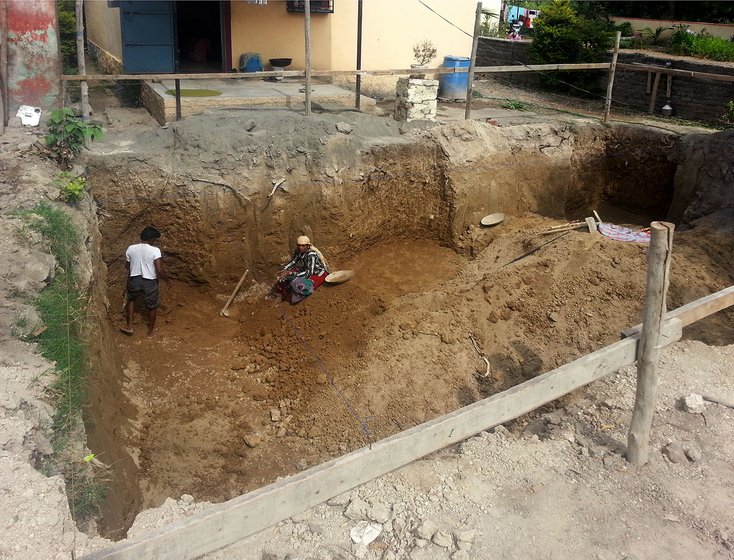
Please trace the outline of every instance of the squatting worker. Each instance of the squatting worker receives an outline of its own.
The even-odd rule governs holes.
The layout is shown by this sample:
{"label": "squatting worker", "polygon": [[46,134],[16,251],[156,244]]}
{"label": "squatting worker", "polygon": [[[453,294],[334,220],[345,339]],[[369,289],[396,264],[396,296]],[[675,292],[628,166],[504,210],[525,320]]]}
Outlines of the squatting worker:
{"label": "squatting worker", "polygon": [[314,292],[325,280],[328,273],[328,264],[320,251],[312,245],[310,239],[306,236],[299,236],[296,241],[297,246],[290,260],[277,275],[277,281],[274,289],[281,294],[283,300],[288,299],[291,304],[295,304]]}
{"label": "squatting worker", "polygon": [[120,330],[125,334],[132,335],[135,300],[141,296],[145,306],[148,310],[148,336],[152,336],[154,332],[159,300],[159,278],[164,280],[170,287],[170,281],[165,272],[163,265],[161,250],[153,245],[160,237],[160,232],[155,228],[150,226],[144,228],[140,235],[141,242],[128,247],[126,253],[126,268],[128,272],[127,289],[127,325]]}

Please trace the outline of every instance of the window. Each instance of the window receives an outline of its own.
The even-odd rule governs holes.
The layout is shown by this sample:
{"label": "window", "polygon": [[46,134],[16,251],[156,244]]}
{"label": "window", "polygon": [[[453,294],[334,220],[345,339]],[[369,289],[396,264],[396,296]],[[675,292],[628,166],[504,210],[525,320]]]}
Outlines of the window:
{"label": "window", "polygon": [[[334,13],[334,0],[311,0],[310,5],[310,13]],[[304,0],[289,0],[286,2],[287,12],[303,13],[305,10],[305,4]]]}

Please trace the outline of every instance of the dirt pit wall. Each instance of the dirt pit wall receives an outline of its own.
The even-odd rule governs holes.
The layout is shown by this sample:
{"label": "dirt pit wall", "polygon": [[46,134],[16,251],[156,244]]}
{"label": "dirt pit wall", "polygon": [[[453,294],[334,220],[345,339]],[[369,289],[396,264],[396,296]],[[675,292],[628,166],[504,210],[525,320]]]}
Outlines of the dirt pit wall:
{"label": "dirt pit wall", "polygon": [[[129,453],[138,469],[136,489],[108,507],[123,512],[102,522],[110,534],[119,537],[138,510],[187,493],[199,500],[222,501],[365,444],[366,438],[381,438],[504,389],[616,340],[618,331],[638,322],[644,290],[644,248],[577,231],[529,258],[522,257],[546,241],[535,232],[605,203],[610,216],[619,211],[615,192],[633,192],[641,204],[625,211],[643,224],[664,217],[676,191],[676,161],[664,148],[674,141],[668,133],[617,127],[554,125],[500,128],[480,123],[457,123],[404,134],[390,121],[358,115],[319,115],[309,122],[291,114],[265,121],[249,111],[238,119],[228,112],[192,118],[131,140],[119,139],[96,151],[90,162],[90,182],[100,209],[100,260],[108,265],[96,277],[102,289],[96,298],[112,348],[104,346],[104,383],[93,388],[92,400],[102,424],[89,441],[97,453],[111,446]],[[163,231],[161,242],[174,285],[164,296],[158,339],[144,339],[139,317],[133,338],[116,336],[124,280],[123,251],[149,223]],[[244,268],[265,288],[290,252],[295,235],[308,234],[337,268],[354,268],[358,276],[336,289],[324,288],[295,308],[265,301],[249,280],[226,320],[217,314]],[[680,268],[686,272],[671,281],[671,307],[720,289],[733,279],[729,237],[717,238],[710,252],[698,252],[696,236],[681,237]],[[508,215],[500,228],[477,228],[481,216],[500,210]],[[470,335],[490,359],[489,375],[469,340]],[[611,152],[631,170],[620,177],[620,164],[607,162]],[[122,407],[118,394],[130,399],[135,409]],[[272,188],[283,177],[285,190]]]}

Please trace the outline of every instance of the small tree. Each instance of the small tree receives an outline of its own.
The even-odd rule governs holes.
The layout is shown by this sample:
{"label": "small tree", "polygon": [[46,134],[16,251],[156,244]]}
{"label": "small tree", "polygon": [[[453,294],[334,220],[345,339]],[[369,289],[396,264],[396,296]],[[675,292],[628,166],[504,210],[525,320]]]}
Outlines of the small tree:
{"label": "small tree", "polygon": [[[555,63],[577,63],[600,62],[611,45],[610,23],[605,19],[590,19],[578,16],[569,0],[554,0],[544,6],[540,14],[534,21],[535,32],[530,51],[533,61],[540,64]],[[584,72],[559,72],[554,74],[555,79],[542,79],[546,84],[558,87],[563,82],[587,90],[595,90],[599,88],[598,75]]]}

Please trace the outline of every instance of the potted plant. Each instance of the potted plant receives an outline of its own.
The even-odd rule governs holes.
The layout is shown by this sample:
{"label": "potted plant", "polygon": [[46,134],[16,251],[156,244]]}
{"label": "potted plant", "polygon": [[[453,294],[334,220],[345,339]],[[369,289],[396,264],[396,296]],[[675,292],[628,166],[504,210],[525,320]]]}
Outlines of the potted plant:
{"label": "potted plant", "polygon": [[[412,69],[421,68],[425,68],[436,56],[437,50],[430,40],[425,40],[413,46],[413,52],[416,63],[411,65]],[[425,74],[416,74],[409,76],[412,78],[425,78]]]}

